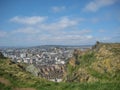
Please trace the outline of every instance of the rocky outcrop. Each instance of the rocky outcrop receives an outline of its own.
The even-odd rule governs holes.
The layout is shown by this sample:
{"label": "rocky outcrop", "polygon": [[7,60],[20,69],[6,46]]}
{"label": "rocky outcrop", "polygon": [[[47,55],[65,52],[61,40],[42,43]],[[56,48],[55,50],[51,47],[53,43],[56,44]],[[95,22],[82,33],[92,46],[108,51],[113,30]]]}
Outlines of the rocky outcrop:
{"label": "rocky outcrop", "polygon": [[35,76],[38,76],[39,71],[38,70],[32,63],[31,65],[30,65],[26,67],[26,71],[30,72],[31,73]]}
{"label": "rocky outcrop", "polygon": [[[68,82],[95,82],[99,81],[104,82],[118,82],[120,75],[120,43],[103,43],[97,42],[96,45],[93,46],[91,50],[84,52],[84,54],[80,51],[76,51],[74,54],[74,58],[70,59],[70,60],[67,66],[68,66],[66,78],[67,83]],[[76,64],[76,61],[79,61],[79,64]]]}
{"label": "rocky outcrop", "polygon": [[96,53],[96,58],[97,60],[93,63],[91,67],[95,70],[101,72],[99,73],[104,73],[102,74],[107,73],[112,74],[116,72],[120,71],[120,44],[116,43],[117,44],[111,44],[105,43],[107,44],[101,44],[101,46],[97,52]]}

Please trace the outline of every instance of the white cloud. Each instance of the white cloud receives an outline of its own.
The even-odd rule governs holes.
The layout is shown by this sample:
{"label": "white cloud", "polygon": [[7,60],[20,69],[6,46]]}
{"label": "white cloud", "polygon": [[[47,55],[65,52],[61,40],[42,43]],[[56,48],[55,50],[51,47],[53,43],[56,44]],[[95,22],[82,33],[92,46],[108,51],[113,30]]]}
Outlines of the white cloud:
{"label": "white cloud", "polygon": [[84,44],[89,44],[87,43],[88,41],[90,45],[91,42],[93,42],[93,38],[95,38],[91,35],[73,35],[69,34],[67,35],[63,35],[59,34],[61,35],[56,35],[52,36],[48,35],[43,35],[41,39],[41,36],[38,37],[40,41],[44,42],[44,44],[48,44],[46,43],[50,44],[48,43],[55,44],[59,44],[70,45],[74,45],[78,44],[76,45]]}
{"label": "white cloud", "polygon": [[27,17],[22,17],[16,16],[11,19],[9,20],[12,22],[20,23],[25,24],[32,25],[43,22],[44,20],[45,22],[46,17],[37,16]]}
{"label": "white cloud", "polygon": [[66,8],[65,6],[61,6],[57,7],[59,6],[55,6],[51,8],[53,12],[57,13],[58,12],[64,11]]}
{"label": "white cloud", "polygon": [[34,25],[21,27],[15,30],[12,30],[11,34],[10,32],[10,35],[13,39],[13,41],[18,41],[18,43],[22,43],[23,42],[29,45],[34,44],[58,44],[75,45],[84,44],[86,42],[92,42],[93,36],[89,33],[91,33],[91,30],[87,29],[78,30],[77,26],[83,21],[85,20],[82,18],[75,18],[65,17],[61,17],[56,20],[57,21],[52,22],[48,22],[40,23]]}
{"label": "white cloud", "polygon": [[[57,34],[61,33],[63,33],[61,34],[67,33],[63,31],[66,30],[76,27],[79,22],[83,20],[84,19],[73,19],[66,17],[62,17],[58,19],[54,22],[48,23],[40,23],[33,26],[27,26],[21,27],[15,30],[11,30],[13,31],[10,33],[14,34],[18,33],[31,34],[29,35],[33,34],[37,34],[37,33],[41,34],[41,32],[46,33],[48,33],[54,35],[57,33]],[[80,31],[79,33],[83,33],[87,31],[82,30],[84,31]],[[68,32],[73,34],[75,34],[74,31],[70,31],[72,32]],[[61,31],[62,29],[62,32]]]}
{"label": "white cloud", "polygon": [[77,35],[75,34],[79,35],[82,35],[87,34],[91,32],[91,30],[85,29],[81,30],[74,30],[69,32],[69,33],[75,35],[73,34]]}
{"label": "white cloud", "polygon": [[94,37],[90,34],[91,32],[91,30],[87,30],[85,29],[83,30],[79,30],[73,31],[75,30],[70,31],[66,31],[62,30],[62,31],[59,30],[51,32],[48,34],[44,34],[40,35],[40,34],[36,37],[40,40],[37,41],[41,41],[45,43],[44,44],[50,43],[53,44],[63,44],[70,45],[81,44],[79,43],[84,44],[86,42],[92,42],[93,38]]}
{"label": "white cloud", "polygon": [[12,31],[13,34],[18,33],[31,34],[35,34],[40,32],[41,31],[33,27],[24,27],[26,28],[22,28]]}
{"label": "white cloud", "polygon": [[67,28],[74,26],[76,26],[80,21],[77,19],[70,19],[67,17],[63,17],[61,18],[57,21],[49,24],[43,24],[38,26],[41,28],[47,30],[59,30]]}
{"label": "white cloud", "polygon": [[95,12],[101,8],[107,6],[114,4],[117,0],[94,0],[92,1],[86,5],[84,9],[82,10],[87,11]]}
{"label": "white cloud", "polygon": [[94,37],[91,35],[86,35],[86,39],[92,39]]}
{"label": "white cloud", "polygon": [[112,38],[108,37],[103,37],[102,40],[104,41],[108,41]]}
{"label": "white cloud", "polygon": [[0,38],[5,37],[7,34],[8,33],[4,31],[0,31]]}
{"label": "white cloud", "polygon": [[54,30],[49,32],[53,33],[51,34],[53,35],[57,35],[61,34],[65,36],[68,35],[85,35],[91,33],[91,30],[86,29],[80,30],[73,29],[69,30],[65,31],[67,30],[60,30],[54,31]]}

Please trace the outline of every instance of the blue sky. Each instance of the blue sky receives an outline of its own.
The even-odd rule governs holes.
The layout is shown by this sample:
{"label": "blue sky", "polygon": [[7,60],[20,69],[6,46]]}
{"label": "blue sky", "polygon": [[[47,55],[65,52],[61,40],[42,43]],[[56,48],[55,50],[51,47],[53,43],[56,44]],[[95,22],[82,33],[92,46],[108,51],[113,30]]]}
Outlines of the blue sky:
{"label": "blue sky", "polygon": [[0,46],[26,46],[47,45],[76,45],[93,44],[97,41],[106,42],[120,42],[120,0],[0,0]]}

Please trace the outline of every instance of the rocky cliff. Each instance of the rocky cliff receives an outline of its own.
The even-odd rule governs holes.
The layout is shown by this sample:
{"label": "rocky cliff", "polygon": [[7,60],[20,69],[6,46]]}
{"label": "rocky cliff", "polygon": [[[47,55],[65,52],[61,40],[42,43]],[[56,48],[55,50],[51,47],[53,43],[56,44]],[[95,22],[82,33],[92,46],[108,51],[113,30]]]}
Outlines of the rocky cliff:
{"label": "rocky cliff", "polygon": [[120,43],[98,43],[100,42],[96,43],[91,50],[87,50],[82,53],[82,51],[75,51],[74,56],[75,57],[70,58],[70,60],[68,64],[66,65],[68,66],[67,69],[67,74],[64,80],[64,81],[69,82],[99,82],[97,81],[104,82],[119,82],[120,80]]}

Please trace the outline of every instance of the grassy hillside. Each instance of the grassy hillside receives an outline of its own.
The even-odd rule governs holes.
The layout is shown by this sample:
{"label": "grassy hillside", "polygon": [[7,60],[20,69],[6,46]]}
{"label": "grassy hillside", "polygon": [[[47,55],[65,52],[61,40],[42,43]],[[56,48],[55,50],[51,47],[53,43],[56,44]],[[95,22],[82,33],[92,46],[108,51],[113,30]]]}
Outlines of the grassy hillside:
{"label": "grassy hillside", "polygon": [[48,81],[45,79],[37,77],[34,76],[25,70],[25,64],[16,64],[8,59],[5,59],[1,53],[0,60],[0,90],[119,90],[120,86],[120,55],[120,44],[103,44],[101,43],[92,48],[95,48],[87,51],[83,53],[81,51],[77,51],[74,53],[74,57],[70,59],[69,63],[67,65],[67,72],[63,82],[57,83]]}
{"label": "grassy hillside", "polygon": [[[68,82],[72,82],[89,83],[99,83],[97,82],[104,83],[110,83],[114,85],[114,84],[118,85],[118,87],[120,87],[119,82],[120,84],[120,43],[99,43],[95,45],[92,50],[88,50],[84,52],[82,52],[79,50],[75,50],[74,55],[75,56],[71,58],[67,65],[67,74],[64,80],[64,81]],[[114,88],[116,86],[112,87]]]}

